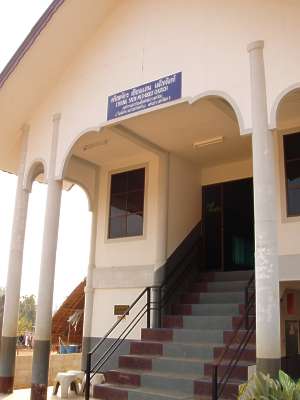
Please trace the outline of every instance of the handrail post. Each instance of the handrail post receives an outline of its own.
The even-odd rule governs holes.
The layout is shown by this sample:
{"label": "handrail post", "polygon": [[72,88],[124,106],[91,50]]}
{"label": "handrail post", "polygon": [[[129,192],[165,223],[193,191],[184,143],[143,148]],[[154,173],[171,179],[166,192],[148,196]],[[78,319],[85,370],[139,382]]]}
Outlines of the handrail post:
{"label": "handrail post", "polygon": [[149,287],[147,287],[147,328],[149,329],[151,326],[151,288]]}
{"label": "handrail post", "polygon": [[249,328],[249,312],[248,308],[249,304],[248,305],[249,300],[248,289],[248,285],[245,289],[245,329],[248,330]]}
{"label": "handrail post", "polygon": [[158,290],[157,300],[158,314],[158,328],[161,328],[162,326],[162,311],[161,296],[162,286],[160,286]]}
{"label": "handrail post", "polygon": [[90,351],[87,355],[86,373],[85,391],[85,400],[89,400],[90,396],[90,383],[91,365],[91,355]]}
{"label": "handrail post", "polygon": [[217,365],[213,365],[212,383],[212,400],[218,400],[218,367]]}

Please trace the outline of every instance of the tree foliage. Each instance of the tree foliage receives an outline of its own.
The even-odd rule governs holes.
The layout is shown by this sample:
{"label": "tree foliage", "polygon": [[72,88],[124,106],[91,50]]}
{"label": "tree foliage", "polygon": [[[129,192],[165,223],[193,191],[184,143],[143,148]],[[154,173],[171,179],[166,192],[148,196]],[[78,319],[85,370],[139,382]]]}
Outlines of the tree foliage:
{"label": "tree foliage", "polygon": [[19,332],[32,331],[35,324],[36,306],[36,302],[34,294],[29,296],[22,296],[20,300],[19,314],[18,329]]}

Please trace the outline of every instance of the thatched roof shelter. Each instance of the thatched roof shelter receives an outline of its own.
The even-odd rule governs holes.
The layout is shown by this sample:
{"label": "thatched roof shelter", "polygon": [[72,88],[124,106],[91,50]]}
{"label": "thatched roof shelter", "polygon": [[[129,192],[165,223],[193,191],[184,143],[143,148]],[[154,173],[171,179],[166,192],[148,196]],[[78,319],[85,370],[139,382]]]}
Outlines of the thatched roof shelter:
{"label": "thatched roof shelter", "polygon": [[73,291],[67,298],[56,312],[53,317],[52,322],[52,345],[58,345],[59,341],[59,337],[66,345],[68,341],[73,344],[81,344],[82,340],[83,322],[84,300],[84,296],[85,280],[83,280]]}

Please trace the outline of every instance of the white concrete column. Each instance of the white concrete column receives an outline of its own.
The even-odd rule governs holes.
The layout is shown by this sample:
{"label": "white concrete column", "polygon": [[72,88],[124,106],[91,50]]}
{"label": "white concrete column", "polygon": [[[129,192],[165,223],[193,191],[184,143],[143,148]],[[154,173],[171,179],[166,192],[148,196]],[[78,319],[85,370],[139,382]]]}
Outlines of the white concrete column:
{"label": "white concrete column", "polygon": [[0,393],[11,393],[13,389],[15,362],[17,329],[22,269],[24,244],[26,225],[28,206],[29,192],[23,186],[28,138],[28,127],[23,127],[22,140],[18,173],[18,179],[16,193],[14,215],[11,239],[5,298],[0,357]]}
{"label": "white concrete column", "polygon": [[159,156],[159,166],[158,189],[158,201],[157,224],[157,242],[156,269],[158,269],[166,263],[167,257],[167,250],[168,228],[168,206],[169,184],[169,153],[161,153]]}
{"label": "white concrete column", "polygon": [[[159,285],[163,282],[165,275],[165,266],[167,259],[167,250],[168,228],[168,208],[169,186],[169,154],[164,152],[159,152],[158,185],[158,194],[156,236],[156,257],[154,277],[154,285]],[[151,318],[151,327],[156,328],[160,326],[159,321],[161,313],[157,310],[153,310]],[[159,289],[153,289],[151,292],[151,301],[155,304],[159,305],[163,293],[159,293]]]}
{"label": "white concrete column", "polygon": [[99,180],[100,178],[99,169],[98,167],[95,175],[94,202],[92,212],[91,236],[90,249],[89,262],[87,276],[86,280],[85,295],[84,319],[83,328],[82,358],[82,369],[85,370],[86,355],[90,348],[91,342],[92,314],[93,316],[93,298],[94,294],[93,285],[93,274],[95,267],[96,244],[97,236],[98,214],[99,190]]}
{"label": "white concrete column", "polygon": [[55,176],[56,156],[57,152],[60,115],[55,115],[53,119],[53,131],[48,178],[48,186],[43,238],[39,286],[37,304],[37,311],[32,372],[31,400],[41,400],[47,398],[48,371],[49,365],[50,345],[51,333],[53,296],[56,256],[58,234],[62,186],[62,181],[56,181]]}
{"label": "white concrete column", "polygon": [[280,309],[277,230],[276,193],[274,150],[274,140],[268,126],[268,118],[265,75],[263,52],[264,42],[258,41],[248,45],[248,49],[250,57],[251,83],[252,125],[253,123],[252,141],[253,163],[254,205],[255,237],[255,264],[256,286],[256,337],[257,369],[276,377],[280,366],[281,352],[280,329]]}

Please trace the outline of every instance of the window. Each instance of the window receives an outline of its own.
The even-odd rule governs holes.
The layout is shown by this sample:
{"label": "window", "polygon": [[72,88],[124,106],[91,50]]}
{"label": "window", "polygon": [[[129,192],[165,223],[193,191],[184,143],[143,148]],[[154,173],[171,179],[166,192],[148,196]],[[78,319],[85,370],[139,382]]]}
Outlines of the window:
{"label": "window", "polygon": [[110,205],[109,224],[109,229],[108,238],[117,238],[143,235],[144,196],[145,184],[145,169],[142,168],[121,173],[113,174],[111,178]]}
{"label": "window", "polygon": [[287,216],[300,216],[300,133],[294,133],[294,134],[283,135],[284,152],[285,162],[286,185],[287,207]]}

